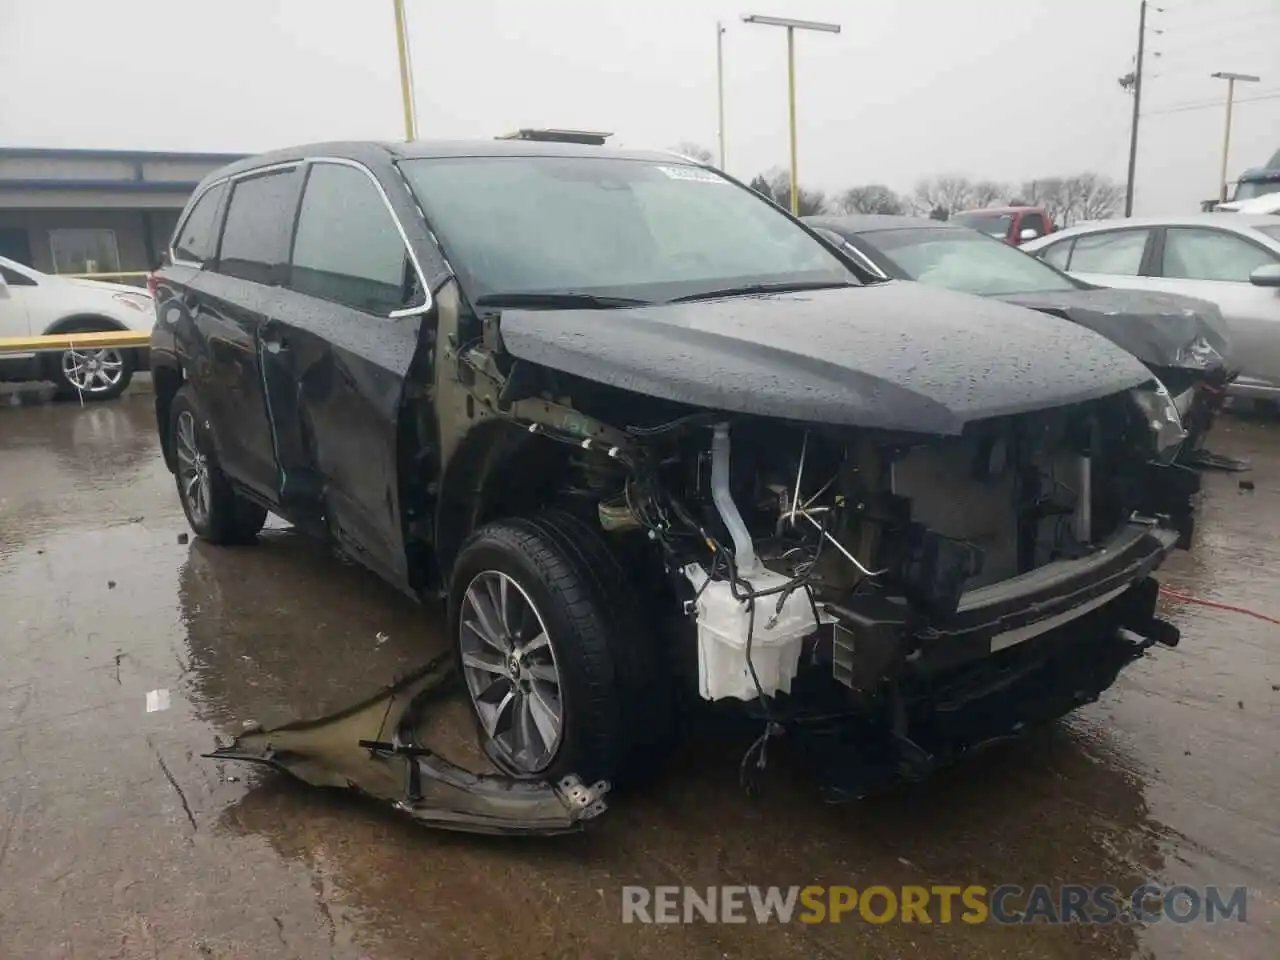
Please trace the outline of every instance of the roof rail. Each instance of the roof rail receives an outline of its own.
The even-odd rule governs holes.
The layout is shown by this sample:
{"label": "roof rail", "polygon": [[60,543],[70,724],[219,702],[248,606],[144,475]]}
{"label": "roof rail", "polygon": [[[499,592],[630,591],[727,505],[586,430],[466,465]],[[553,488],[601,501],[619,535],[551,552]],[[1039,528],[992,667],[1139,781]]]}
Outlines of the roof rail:
{"label": "roof rail", "polygon": [[560,129],[523,128],[512,133],[496,137],[499,140],[520,140],[550,142],[575,143],[594,145],[603,145],[605,140],[613,134],[608,132],[585,131]]}

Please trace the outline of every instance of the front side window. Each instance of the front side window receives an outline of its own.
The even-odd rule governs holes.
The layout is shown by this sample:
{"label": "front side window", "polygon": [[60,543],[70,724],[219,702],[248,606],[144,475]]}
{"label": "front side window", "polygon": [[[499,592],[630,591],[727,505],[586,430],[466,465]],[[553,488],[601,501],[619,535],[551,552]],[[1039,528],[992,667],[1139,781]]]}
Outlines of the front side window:
{"label": "front side window", "polygon": [[1035,255],[1044,261],[1060,270],[1067,270],[1074,242],[1074,238],[1052,244],[1035,252]]}
{"label": "front side window", "polygon": [[405,245],[377,188],[362,170],[343,165],[320,163],[312,165],[305,185],[292,252],[289,286],[297,291],[381,315],[405,306],[407,259]]}
{"label": "front side window", "polygon": [[1003,242],[967,231],[944,228],[876,231],[864,234],[863,238],[911,279],[930,285],[980,295],[1002,295],[1079,289],[1071,280],[1035,258]]}
{"label": "front side window", "polygon": [[1280,240],[1280,225],[1269,226],[1257,226],[1254,229],[1275,240]]}
{"label": "front side window", "polygon": [[606,157],[484,157],[408,160],[401,167],[470,297],[520,292],[558,293],[571,292],[649,300],[666,299],[757,283],[857,284],[857,278],[829,249],[766,200],[710,171],[685,164]]}
{"label": "front side window", "polygon": [[115,273],[121,270],[115,232],[111,229],[89,228],[63,228],[49,231],[52,259],[55,273]]}
{"label": "front side window", "polygon": [[243,279],[266,284],[274,282],[276,269],[287,257],[287,239],[293,218],[294,170],[288,170],[252,176],[233,183],[218,255],[218,272]]}
{"label": "front side window", "polygon": [[1276,256],[1243,238],[1222,231],[1191,228],[1169,228],[1166,232],[1161,274],[1167,278],[1247,283],[1254,270],[1261,266],[1278,262]]}
{"label": "front side window", "polygon": [[1087,234],[1077,236],[1069,262],[1071,272],[1110,275],[1139,276],[1145,247],[1149,236],[1149,230],[1128,229]]}
{"label": "front side window", "polygon": [[175,236],[173,252],[178,259],[200,263],[212,256],[215,249],[217,240],[215,219],[219,204],[226,188],[226,184],[218,184],[205,192],[196,203]]}

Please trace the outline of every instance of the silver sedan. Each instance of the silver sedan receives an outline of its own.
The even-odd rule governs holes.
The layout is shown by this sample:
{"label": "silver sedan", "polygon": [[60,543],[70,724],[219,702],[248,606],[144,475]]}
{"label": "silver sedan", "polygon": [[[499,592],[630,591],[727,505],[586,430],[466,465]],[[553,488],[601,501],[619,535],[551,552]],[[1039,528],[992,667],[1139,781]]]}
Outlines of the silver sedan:
{"label": "silver sedan", "polygon": [[1081,223],[1025,244],[1020,248],[1087,282],[1103,286],[1185,294],[1217,303],[1229,327],[1234,345],[1233,361],[1242,372],[1230,389],[1231,395],[1273,402],[1280,401],[1280,216],[1224,213],[1209,213],[1157,218],[1133,218]]}

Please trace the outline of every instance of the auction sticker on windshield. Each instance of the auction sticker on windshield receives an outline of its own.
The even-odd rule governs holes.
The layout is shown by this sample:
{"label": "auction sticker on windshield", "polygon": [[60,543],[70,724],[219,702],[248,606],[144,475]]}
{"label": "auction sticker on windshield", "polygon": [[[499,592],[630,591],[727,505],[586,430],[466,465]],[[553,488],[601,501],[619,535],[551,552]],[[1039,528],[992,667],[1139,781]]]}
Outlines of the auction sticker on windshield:
{"label": "auction sticker on windshield", "polygon": [[709,171],[701,168],[680,166],[659,166],[658,169],[671,179],[684,180],[711,183],[727,183],[729,182]]}

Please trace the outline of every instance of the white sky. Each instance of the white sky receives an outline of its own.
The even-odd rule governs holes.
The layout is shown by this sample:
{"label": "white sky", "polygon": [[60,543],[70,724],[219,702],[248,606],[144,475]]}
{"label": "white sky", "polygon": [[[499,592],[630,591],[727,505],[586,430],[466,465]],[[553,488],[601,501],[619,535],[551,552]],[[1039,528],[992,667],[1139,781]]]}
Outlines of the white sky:
{"label": "white sky", "polygon": [[[944,172],[1011,181],[1094,169],[1124,181],[1131,102],[1116,80],[1131,68],[1137,33],[1138,0],[560,0],[407,0],[420,138],[488,137],[527,125],[613,130],[615,145],[668,147],[686,139],[716,150],[716,21],[724,21],[727,171],[745,179],[788,158],[785,37],[781,30],[740,23],[742,13],[757,13],[839,22],[841,34],[797,33],[799,170],[802,184],[830,190],[874,181],[907,191],[918,178]],[[314,140],[403,137],[392,0],[0,0],[0,146],[96,147],[251,152]],[[1269,97],[1235,107],[1229,177],[1280,150],[1280,0],[1170,0],[1148,10],[1149,71],[1139,153],[1136,213],[1191,211],[1217,191],[1226,83],[1207,76],[1216,69],[1259,74],[1262,82],[1237,85],[1237,97]]]}

